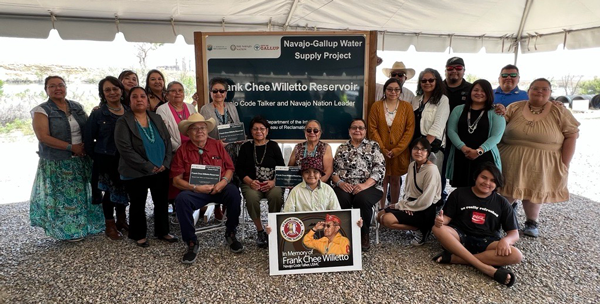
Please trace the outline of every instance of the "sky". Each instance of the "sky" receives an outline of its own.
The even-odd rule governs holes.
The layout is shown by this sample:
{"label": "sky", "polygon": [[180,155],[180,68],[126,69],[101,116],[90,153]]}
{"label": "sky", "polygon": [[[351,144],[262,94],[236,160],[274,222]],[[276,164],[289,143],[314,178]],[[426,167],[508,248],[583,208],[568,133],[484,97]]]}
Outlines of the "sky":
{"label": "sky", "polygon": [[[117,34],[113,42],[62,40],[57,31],[51,30],[48,39],[0,38],[0,64],[51,64],[90,67],[114,67],[120,69],[130,68],[138,66],[135,43],[126,42],[122,34]],[[436,69],[442,73],[447,59],[453,56],[458,56],[464,59],[466,67],[466,74],[471,74],[479,78],[484,78],[493,83],[497,82],[498,75],[502,66],[514,63],[514,54],[487,54],[483,48],[479,53],[465,54],[442,52],[416,52],[412,46],[407,52],[390,51],[378,51],[378,55],[383,58],[383,62],[377,69],[377,82],[383,83],[386,79],[380,69],[387,67],[391,67],[395,61],[403,61],[406,66],[415,69],[417,74],[425,68],[430,67]],[[600,76],[600,55],[600,48],[576,50],[563,50],[561,45],[555,51],[524,54],[519,54],[517,65],[520,70],[521,82],[528,82],[536,78],[542,77],[558,79],[564,75],[582,75],[584,79],[591,79],[595,76]],[[180,62],[184,58],[193,62],[194,46],[186,44],[181,35],[174,44],[165,44],[148,56],[147,64],[148,68],[167,65],[174,65],[176,59]],[[415,78],[405,85],[409,88],[417,87]]]}

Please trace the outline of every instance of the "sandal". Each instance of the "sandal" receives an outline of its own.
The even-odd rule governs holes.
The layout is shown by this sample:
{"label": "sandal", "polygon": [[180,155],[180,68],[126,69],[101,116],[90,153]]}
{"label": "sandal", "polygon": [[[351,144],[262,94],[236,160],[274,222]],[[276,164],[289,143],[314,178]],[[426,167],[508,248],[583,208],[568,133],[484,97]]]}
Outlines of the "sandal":
{"label": "sandal", "polygon": [[449,264],[451,263],[451,259],[452,253],[448,251],[444,250],[444,251],[434,257],[433,258],[432,260],[437,263],[442,264]]}
{"label": "sandal", "polygon": [[[507,287],[511,287],[515,284],[516,278],[515,274],[511,271],[505,268],[500,267],[494,274],[494,277],[493,275],[494,280],[501,284],[506,285]],[[510,275],[510,279],[508,283],[506,283],[506,280],[508,275]]]}

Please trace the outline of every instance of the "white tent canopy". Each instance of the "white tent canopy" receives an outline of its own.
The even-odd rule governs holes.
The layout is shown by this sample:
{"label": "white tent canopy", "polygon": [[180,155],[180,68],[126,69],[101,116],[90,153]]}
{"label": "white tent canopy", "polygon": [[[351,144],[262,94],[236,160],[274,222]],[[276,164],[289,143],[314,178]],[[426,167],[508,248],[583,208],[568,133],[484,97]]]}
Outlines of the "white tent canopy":
{"label": "white tent canopy", "polygon": [[62,39],[70,40],[89,40],[112,41],[120,31],[128,42],[143,42],[174,43],[178,34],[182,35],[189,44],[193,43],[193,31],[275,31],[374,30],[379,32],[378,50],[406,51],[413,44],[417,51],[441,52],[450,47],[458,53],[479,52],[483,46],[488,53],[514,52],[518,43],[522,52],[553,51],[562,43],[569,49],[600,47],[600,1],[596,0],[411,0],[179,0],[0,0],[0,37],[47,38],[51,29],[57,29]]}

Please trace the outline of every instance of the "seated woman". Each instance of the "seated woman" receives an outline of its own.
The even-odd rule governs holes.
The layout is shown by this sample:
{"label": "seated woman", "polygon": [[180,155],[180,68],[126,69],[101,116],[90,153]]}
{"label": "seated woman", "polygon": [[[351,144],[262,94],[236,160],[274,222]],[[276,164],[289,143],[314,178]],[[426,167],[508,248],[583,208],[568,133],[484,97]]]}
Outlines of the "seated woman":
{"label": "seated woman", "polygon": [[168,188],[168,169],[172,159],[170,135],[160,116],[148,110],[148,98],[144,89],[140,87],[133,87],[130,92],[130,111],[126,112],[122,117],[117,120],[115,128],[115,141],[120,157],[118,170],[130,200],[129,217],[129,238],[135,240],[137,245],[141,247],[148,247],[146,215],[146,204],[148,189],[150,189],[154,206],[155,235],[158,239],[174,244],[178,239],[169,233],[168,208],[167,202]]}
{"label": "seated woman", "polygon": [[266,232],[264,231],[260,216],[260,200],[267,197],[269,208],[269,212],[279,212],[283,204],[283,193],[281,187],[275,187],[275,166],[285,166],[282,153],[278,144],[274,141],[268,140],[267,136],[269,132],[270,125],[267,120],[259,116],[252,118],[250,123],[250,127],[253,140],[243,144],[240,149],[236,165],[236,173],[242,182],[241,189],[243,195],[246,200],[246,205],[248,212],[256,227],[258,235],[257,240],[257,246],[261,248],[268,248],[268,237]]}
{"label": "seated woman", "polygon": [[372,206],[382,198],[382,181],[385,175],[385,159],[377,142],[366,139],[366,124],[363,119],[357,118],[352,121],[349,130],[350,140],[340,145],[337,150],[334,159],[334,171],[332,175],[332,181],[335,186],[334,190],[343,209],[360,208],[361,217],[366,220],[361,230],[361,244],[363,251],[367,251],[370,247],[369,232],[370,224],[373,213]]}
{"label": "seated woman", "polygon": [[[236,239],[236,229],[239,223],[241,197],[237,187],[230,183],[235,168],[229,156],[219,141],[209,138],[208,134],[216,125],[215,120],[211,118],[207,120],[198,112],[179,123],[179,132],[188,136],[190,140],[184,143],[177,151],[172,161],[170,174],[173,179],[174,186],[181,190],[175,200],[177,216],[180,224],[183,240],[188,246],[188,250],[182,259],[182,263],[193,263],[196,258],[199,246],[194,227],[193,212],[212,202],[226,205],[228,215],[226,224],[225,239],[233,253],[241,253],[244,249],[242,244]],[[189,183],[191,167],[195,164],[218,166],[222,169],[220,179],[217,183],[208,185],[195,185]]]}
{"label": "seated woman", "polygon": [[[458,188],[450,194],[444,208],[435,219],[434,234],[445,249],[442,253],[433,258],[438,263],[469,264],[500,283],[510,287],[514,284],[516,278],[513,272],[502,267],[502,266],[520,263],[522,259],[522,254],[514,245],[519,239],[517,219],[512,207],[507,200],[495,191],[504,185],[504,179],[499,169],[491,163],[484,163],[475,173],[475,185],[471,187]],[[506,232],[506,236],[501,237],[500,227]]]}
{"label": "seated woman", "polygon": [[291,190],[284,205],[284,212],[320,211],[325,210],[337,210],[341,209],[336,195],[334,191],[331,187],[320,179],[325,174],[322,159],[318,157],[307,157],[302,159],[301,164],[301,169],[303,181]]}
{"label": "seated woman", "polygon": [[333,171],[333,161],[332,150],[329,144],[320,141],[322,130],[320,123],[316,120],[309,120],[305,126],[305,135],[306,141],[302,143],[298,143],[294,148],[288,164],[288,166],[297,166],[301,164],[301,160],[308,157],[316,157],[320,158],[324,169],[320,179],[324,182],[328,181]]}
{"label": "seated woman", "polygon": [[431,231],[431,229],[434,223],[436,207],[435,203],[439,201],[441,196],[441,178],[437,167],[428,158],[431,152],[431,146],[429,142],[424,136],[413,141],[410,148],[413,161],[409,164],[404,193],[404,198],[397,203],[379,212],[377,219],[382,225],[391,229],[404,230],[412,230],[414,234],[414,238],[411,242],[412,245],[419,246],[424,244]]}

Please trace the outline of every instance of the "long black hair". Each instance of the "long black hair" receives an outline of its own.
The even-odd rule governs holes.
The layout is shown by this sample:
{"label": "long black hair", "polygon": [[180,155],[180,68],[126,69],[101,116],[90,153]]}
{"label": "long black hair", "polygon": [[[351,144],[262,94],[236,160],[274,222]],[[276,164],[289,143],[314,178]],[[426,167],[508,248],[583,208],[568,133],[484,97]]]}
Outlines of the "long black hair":
{"label": "long black hair", "polygon": [[471,107],[473,102],[471,96],[473,90],[476,85],[480,85],[482,89],[486,96],[486,99],[484,107],[485,112],[493,108],[494,96],[493,90],[491,84],[487,80],[483,79],[479,79],[472,83],[466,98],[465,106],[463,112],[468,111]]}
{"label": "long black hair", "polygon": [[424,93],[421,85],[421,81],[423,78],[424,74],[429,73],[433,74],[435,79],[435,86],[431,97],[429,102],[432,104],[437,105],[441,99],[444,94],[445,96],[446,91],[442,78],[440,74],[437,70],[430,68],[426,68],[419,74],[417,87],[416,94],[419,95],[423,95]]}

